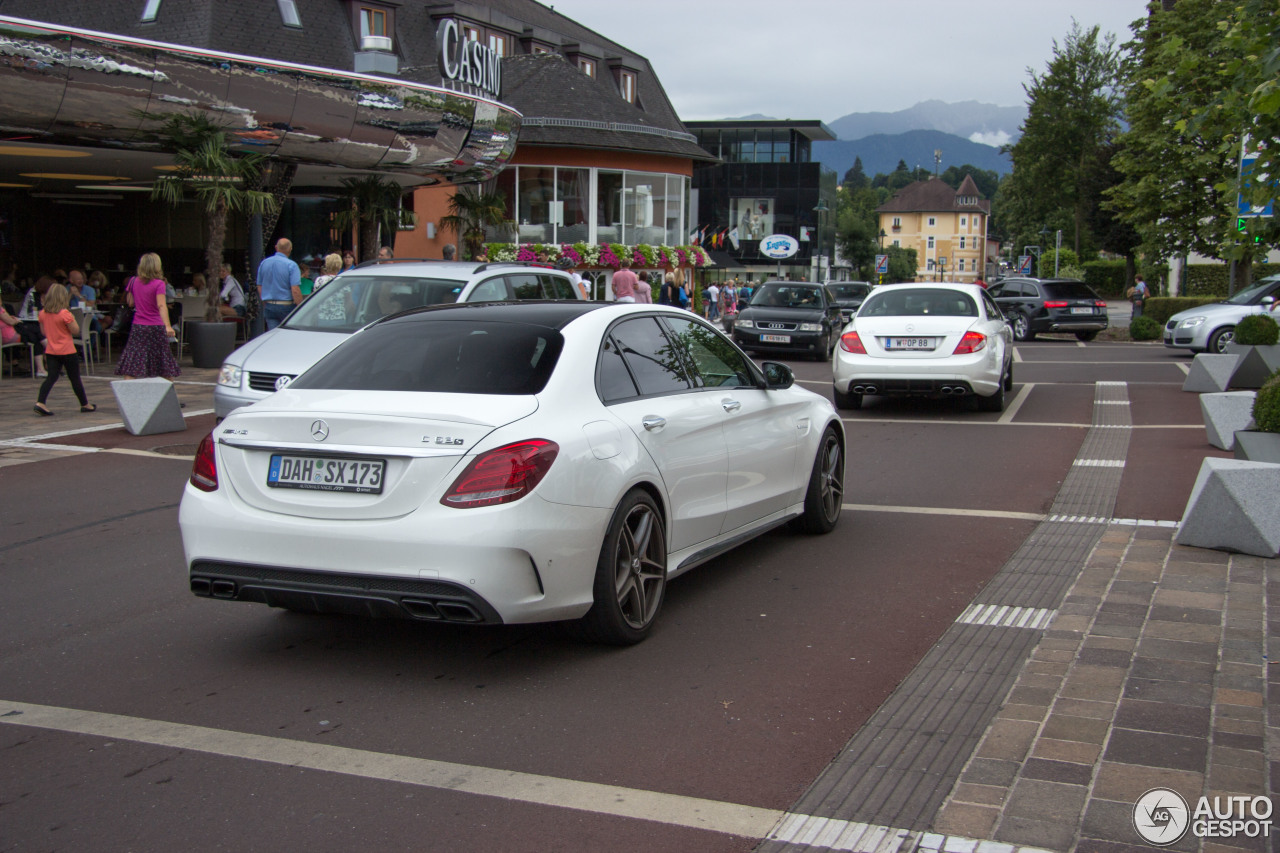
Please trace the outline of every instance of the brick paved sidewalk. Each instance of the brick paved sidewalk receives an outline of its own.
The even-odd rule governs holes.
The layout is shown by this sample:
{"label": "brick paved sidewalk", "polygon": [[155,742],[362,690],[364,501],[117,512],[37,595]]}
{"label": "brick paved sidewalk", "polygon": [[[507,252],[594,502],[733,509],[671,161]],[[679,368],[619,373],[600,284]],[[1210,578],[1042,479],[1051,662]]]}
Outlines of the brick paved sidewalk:
{"label": "brick paved sidewalk", "polygon": [[[1160,786],[1178,791],[1193,809],[1200,795],[1273,796],[1280,772],[1280,720],[1269,719],[1268,690],[1280,688],[1280,671],[1269,671],[1268,640],[1280,627],[1280,608],[1268,608],[1268,591],[1280,589],[1280,561],[1173,545],[1174,529],[1112,524],[1104,534],[940,812],[932,833],[921,837],[919,850],[998,849],[989,842],[973,846],[961,839],[985,839],[1052,850],[1113,851],[1143,849],[1132,822],[1135,801],[1147,791]],[[1267,838],[1196,839],[1189,831],[1178,843],[1162,849],[1218,851],[1269,850]]]}

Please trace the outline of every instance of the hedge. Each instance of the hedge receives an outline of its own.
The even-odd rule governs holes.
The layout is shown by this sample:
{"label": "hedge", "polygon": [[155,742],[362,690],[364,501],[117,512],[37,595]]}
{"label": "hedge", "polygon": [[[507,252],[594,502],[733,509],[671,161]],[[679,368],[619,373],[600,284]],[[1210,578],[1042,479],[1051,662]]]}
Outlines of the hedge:
{"label": "hedge", "polygon": [[1085,273],[1084,278],[1085,282],[1098,293],[1105,297],[1122,298],[1124,293],[1128,286],[1126,282],[1126,265],[1125,261],[1098,260],[1085,263],[1081,265]]}
{"label": "hedge", "polygon": [[[1212,296],[1223,298],[1228,295],[1230,276],[1230,267],[1226,264],[1188,264],[1185,269],[1185,275],[1180,291],[1187,296]],[[1252,280],[1256,281],[1267,276],[1280,273],[1280,264],[1263,263],[1252,266]]]}
{"label": "hedge", "polygon": [[1145,301],[1143,309],[1143,316],[1150,317],[1158,322],[1163,326],[1172,315],[1201,305],[1217,303],[1223,300],[1216,297],[1179,297],[1150,297]]}

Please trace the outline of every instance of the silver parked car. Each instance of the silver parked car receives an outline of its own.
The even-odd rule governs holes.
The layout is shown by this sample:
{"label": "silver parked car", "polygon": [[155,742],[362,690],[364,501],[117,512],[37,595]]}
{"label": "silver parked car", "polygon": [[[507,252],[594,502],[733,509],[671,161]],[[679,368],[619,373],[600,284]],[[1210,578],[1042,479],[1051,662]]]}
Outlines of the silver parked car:
{"label": "silver parked car", "polygon": [[233,352],[223,363],[214,393],[215,415],[222,419],[234,410],[266,398],[326,355],[351,335],[376,320],[413,308],[446,303],[542,300],[582,300],[582,296],[566,272],[534,264],[425,261],[416,260],[366,263],[333,279],[297,307],[280,326],[257,337]]}
{"label": "silver parked car", "polygon": [[1163,334],[1163,342],[1168,347],[1189,349],[1195,352],[1223,353],[1233,340],[1236,325],[1247,315],[1273,311],[1276,299],[1280,297],[1280,275],[1266,278],[1220,303],[1204,305],[1174,314],[1166,323]]}

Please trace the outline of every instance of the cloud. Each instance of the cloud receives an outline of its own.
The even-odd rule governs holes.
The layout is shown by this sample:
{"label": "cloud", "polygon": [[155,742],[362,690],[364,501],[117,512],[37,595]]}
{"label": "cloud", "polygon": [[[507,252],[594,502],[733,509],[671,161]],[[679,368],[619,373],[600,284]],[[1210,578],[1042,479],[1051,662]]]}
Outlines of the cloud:
{"label": "cloud", "polygon": [[999,147],[1009,143],[1012,138],[1010,134],[1004,130],[1000,130],[995,132],[974,132],[969,136],[969,140],[976,143],[987,145],[993,147]]}

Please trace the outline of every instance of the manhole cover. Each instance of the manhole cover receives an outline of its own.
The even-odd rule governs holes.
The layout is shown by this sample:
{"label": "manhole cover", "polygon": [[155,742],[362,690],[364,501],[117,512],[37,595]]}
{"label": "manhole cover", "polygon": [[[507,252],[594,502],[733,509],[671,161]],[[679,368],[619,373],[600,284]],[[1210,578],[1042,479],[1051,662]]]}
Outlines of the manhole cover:
{"label": "manhole cover", "polygon": [[181,456],[195,456],[198,448],[198,444],[176,444],[172,445],[161,446],[153,448],[153,452],[166,455]]}

